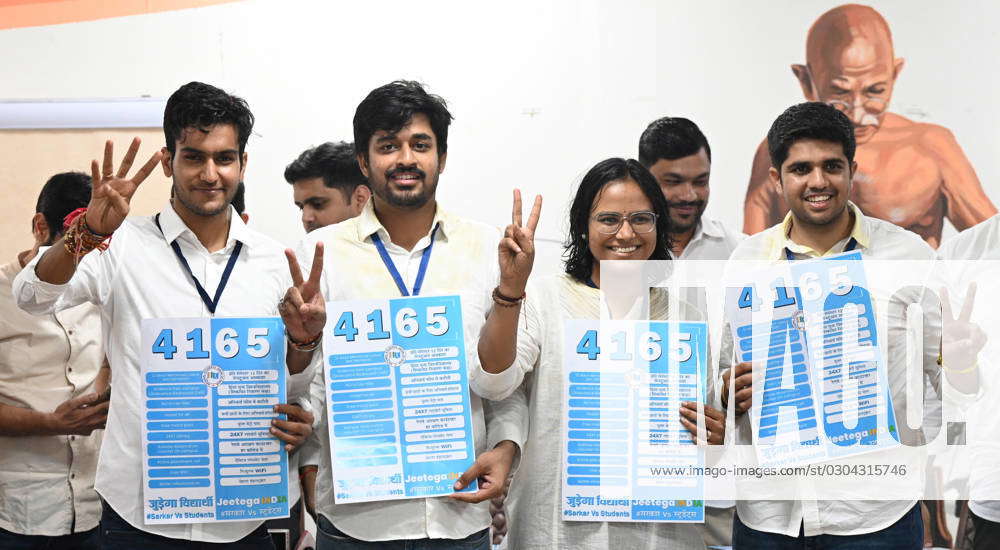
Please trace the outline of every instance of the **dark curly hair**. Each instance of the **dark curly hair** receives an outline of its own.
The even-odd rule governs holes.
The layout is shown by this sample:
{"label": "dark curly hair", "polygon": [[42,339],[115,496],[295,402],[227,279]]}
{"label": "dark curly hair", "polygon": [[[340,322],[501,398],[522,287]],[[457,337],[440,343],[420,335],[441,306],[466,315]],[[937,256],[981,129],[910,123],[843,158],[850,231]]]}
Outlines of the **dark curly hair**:
{"label": "dark curly hair", "polygon": [[780,172],[782,164],[787,160],[790,148],[797,140],[812,139],[842,144],[843,152],[849,163],[853,162],[856,148],[856,142],[852,122],[847,116],[832,106],[821,102],[806,102],[789,107],[775,119],[767,135],[768,148],[772,166]]}
{"label": "dark curly hair", "polygon": [[254,124],[254,117],[244,99],[230,94],[219,88],[200,82],[191,82],[182,86],[173,93],[167,101],[164,113],[163,127],[167,149],[171,154],[175,154],[176,143],[182,139],[183,133],[187,128],[195,128],[203,132],[208,132],[210,127],[219,124],[232,124],[237,131],[240,156],[240,162]]}
{"label": "dark curly hair", "polygon": [[353,121],[354,140],[356,153],[367,161],[370,138],[379,130],[394,134],[410,122],[414,114],[421,113],[427,116],[435,138],[438,156],[444,155],[447,151],[448,128],[453,118],[444,99],[436,95],[427,93],[421,84],[414,81],[398,80],[372,90],[358,106]]}
{"label": "dark curly hair", "polygon": [[636,159],[610,158],[598,163],[589,170],[582,180],[570,208],[570,226],[568,239],[564,246],[565,272],[577,280],[585,283],[592,275],[594,258],[589,248],[588,239],[590,218],[594,202],[605,186],[611,182],[629,179],[635,181],[651,204],[656,215],[656,244],[650,260],[669,260],[670,239],[669,235],[671,228],[666,200],[654,177]]}

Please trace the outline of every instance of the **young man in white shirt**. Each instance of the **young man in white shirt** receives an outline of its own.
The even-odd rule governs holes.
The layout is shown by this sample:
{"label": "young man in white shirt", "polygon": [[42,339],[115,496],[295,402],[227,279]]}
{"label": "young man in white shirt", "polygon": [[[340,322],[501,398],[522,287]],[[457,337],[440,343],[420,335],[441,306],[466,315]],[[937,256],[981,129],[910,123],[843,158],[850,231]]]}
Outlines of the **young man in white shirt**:
{"label": "young man in white shirt", "polygon": [[76,209],[86,206],[91,192],[90,176],[76,171],[53,175],[41,189],[31,226],[36,244],[0,269],[0,394],[0,492],[0,547],[9,550],[51,548],[71,550],[97,550],[100,546],[98,525],[102,506],[93,485],[102,432],[108,414],[108,370],[101,366],[104,358],[99,311],[89,303],[44,317],[32,316],[18,309],[11,293],[13,279],[42,246],[49,246],[63,234],[63,219]]}
{"label": "young man in white shirt", "polygon": [[[187,524],[146,524],[143,509],[140,390],[141,324],[142,319],[282,316],[289,341],[286,363],[291,374],[288,381],[288,401],[305,392],[312,374],[312,352],[325,324],[325,306],[318,289],[320,262],[304,281],[295,256],[270,239],[247,228],[230,204],[248,162],[245,148],[254,120],[245,101],[207,84],[192,82],[181,87],[168,99],[164,117],[165,146],[131,178],[126,177],[140,147],[136,138],[115,173],[112,142],[106,144],[103,163],[92,162],[93,190],[88,208],[67,230],[66,234],[16,277],[13,293],[20,307],[34,314],[46,314],[89,302],[100,308],[108,358],[114,373],[110,409],[95,486],[105,502],[101,523],[102,546],[106,549],[177,549],[218,547],[261,550],[274,548],[261,520]],[[165,175],[173,179],[173,199],[158,215],[127,219],[130,197],[161,160]],[[281,404],[274,411],[289,414],[289,421],[272,421],[271,433],[286,443],[289,452],[311,432],[310,419],[297,407]],[[204,289],[215,290],[213,300]]]}
{"label": "young man in white shirt", "polygon": [[[375,89],[359,104],[353,120],[357,158],[374,196],[358,217],[309,233],[303,243],[303,262],[315,243],[324,243],[329,260],[322,278],[322,291],[331,301],[393,298],[407,295],[460,294],[467,351],[472,351],[491,302],[490,293],[498,282],[496,247],[502,236],[495,228],[450,214],[438,205],[435,198],[439,176],[446,164],[448,130],[452,117],[443,100],[426,92],[417,82],[397,81]],[[321,415],[317,433],[324,449],[317,478],[318,550],[367,548],[488,549],[490,516],[487,500],[499,494],[525,437],[526,404],[523,394],[492,404],[472,393],[470,402],[477,461],[454,485],[458,491],[478,477],[479,491],[472,493],[456,493],[447,497],[344,504],[335,504],[326,415]],[[319,373],[312,388],[317,410],[326,410],[326,395]]]}
{"label": "young man in white shirt", "polygon": [[358,216],[372,195],[367,180],[358,167],[353,144],[341,141],[337,143],[328,142],[306,150],[285,168],[284,177],[293,188],[294,202],[301,212],[303,228],[308,232]]}
{"label": "young man in white shirt", "polygon": [[677,117],[664,117],[651,122],[640,137],[638,159],[655,177],[667,200],[673,231],[670,235],[672,243],[671,259],[696,260],[726,260],[745,235],[728,227],[720,221],[704,215],[710,195],[711,149],[705,136],[695,123],[685,118]]}
{"label": "young man in white shirt", "polygon": [[[889,223],[866,216],[848,200],[856,166],[854,133],[848,117],[824,103],[803,103],[789,108],[775,120],[768,135],[772,166],[770,179],[791,207],[783,222],[748,238],[733,252],[730,261],[749,260],[778,261],[819,257],[857,249],[863,258],[875,260],[934,260],[935,253],[919,236]],[[739,500],[732,539],[735,548],[803,548],[832,549],[874,547],[892,549],[915,549],[923,547],[923,525],[917,500]],[[745,413],[752,405],[752,366],[748,363],[741,363],[723,373],[723,406],[733,403],[738,417],[737,426],[742,444],[748,444],[750,415]],[[925,310],[924,355],[918,361],[923,376],[936,383],[942,371],[936,360],[941,336],[939,311]],[[907,366],[906,353],[890,353],[886,367],[896,419],[906,416],[905,380]],[[900,439],[908,446],[922,445],[922,433],[899,425]],[[812,480],[802,479],[797,486],[802,494],[816,494]],[[732,358],[721,357],[725,369]]]}

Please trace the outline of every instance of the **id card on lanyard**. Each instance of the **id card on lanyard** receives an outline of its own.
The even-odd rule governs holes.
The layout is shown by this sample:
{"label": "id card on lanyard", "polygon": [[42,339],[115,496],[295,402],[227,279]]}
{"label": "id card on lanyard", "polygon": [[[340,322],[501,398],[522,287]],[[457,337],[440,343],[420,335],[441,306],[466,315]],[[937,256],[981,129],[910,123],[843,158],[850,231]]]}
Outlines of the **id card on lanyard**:
{"label": "id card on lanyard", "polygon": [[[475,455],[461,300],[459,296],[420,296],[438,228],[434,228],[429,245],[424,251],[412,292],[407,288],[380,238],[373,234],[372,240],[402,297],[371,300],[333,301],[327,303],[328,319],[323,341],[327,423],[336,504],[430,497],[452,494],[454,481],[474,463]],[[476,492],[476,482],[463,491]]]}
{"label": "id card on lanyard", "polygon": [[[142,346],[140,350],[144,513],[144,523],[192,523],[257,520],[288,517],[288,456],[281,441],[269,433],[271,420],[285,418],[273,412],[273,406],[286,401],[286,378],[284,326],[280,318],[205,318],[143,319],[141,323]],[[209,312],[214,315],[243,245],[237,242],[214,295],[211,299],[193,273],[176,240],[169,244]],[[161,232],[158,215],[154,220]]]}

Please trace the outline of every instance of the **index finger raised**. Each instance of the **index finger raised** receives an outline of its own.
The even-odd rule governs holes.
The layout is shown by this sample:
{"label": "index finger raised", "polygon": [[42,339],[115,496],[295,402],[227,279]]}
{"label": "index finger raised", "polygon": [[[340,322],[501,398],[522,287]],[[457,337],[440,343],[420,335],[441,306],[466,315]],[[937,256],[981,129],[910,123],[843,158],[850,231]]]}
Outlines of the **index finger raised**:
{"label": "index finger raised", "polygon": [[513,192],[512,223],[519,227],[522,223],[522,200],[520,190],[515,188]]}
{"label": "index finger raised", "polygon": [[292,278],[293,286],[300,287],[303,283],[303,276],[295,254],[291,249],[286,249],[285,252],[289,267],[289,271]]}
{"label": "index finger raised", "polygon": [[956,318],[954,318],[950,300],[950,293],[946,287],[941,287],[939,290],[942,312],[942,318],[946,321],[952,321]]}
{"label": "index finger raised", "polygon": [[131,181],[137,186],[143,182],[153,171],[160,162],[162,158],[162,152],[157,150],[150,158],[137,172]]}

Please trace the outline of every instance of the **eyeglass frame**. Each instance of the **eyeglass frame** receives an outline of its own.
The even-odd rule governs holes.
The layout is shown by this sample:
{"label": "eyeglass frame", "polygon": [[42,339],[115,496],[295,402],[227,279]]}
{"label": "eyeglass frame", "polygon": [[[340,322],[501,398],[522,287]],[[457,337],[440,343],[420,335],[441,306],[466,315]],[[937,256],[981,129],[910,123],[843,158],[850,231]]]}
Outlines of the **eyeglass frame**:
{"label": "eyeglass frame", "polygon": [[[613,235],[620,231],[622,227],[627,220],[631,229],[637,234],[645,234],[652,233],[656,228],[658,217],[658,213],[651,211],[637,211],[626,214],[619,212],[604,211],[593,214],[588,220],[592,222],[597,222],[597,216],[604,215],[613,214],[620,217],[619,221],[613,231],[607,232],[600,229],[608,226],[598,225],[598,232],[605,235]],[[638,231],[630,218],[636,215],[652,215],[653,221],[648,231]]]}

